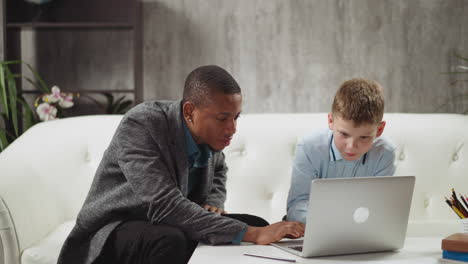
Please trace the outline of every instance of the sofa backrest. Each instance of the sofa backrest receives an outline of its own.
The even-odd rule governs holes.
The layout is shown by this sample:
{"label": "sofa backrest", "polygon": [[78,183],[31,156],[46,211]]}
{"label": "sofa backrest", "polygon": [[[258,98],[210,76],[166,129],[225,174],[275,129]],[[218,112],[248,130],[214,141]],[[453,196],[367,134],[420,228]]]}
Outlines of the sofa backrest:
{"label": "sofa backrest", "polygon": [[[26,248],[65,221],[75,218],[85,198],[97,167],[122,116],[85,116],[41,123],[33,127],[0,154],[0,196],[7,204],[16,227],[21,249]],[[410,217],[409,235],[445,235],[459,230],[455,216],[444,202],[444,195],[448,196],[452,187],[468,195],[468,116],[452,114],[385,114],[387,124],[384,134],[397,145],[397,175],[417,175]],[[228,195],[226,210],[233,213],[242,212],[259,215],[271,222],[279,221],[286,212],[286,201],[297,140],[315,129],[327,126],[327,115],[322,113],[311,114],[245,114],[239,119],[237,132],[230,146],[224,150],[229,168],[227,185]]]}
{"label": "sofa backrest", "polygon": [[[468,194],[468,116],[453,114],[395,114],[385,114],[387,124],[383,135],[393,141],[397,147],[396,154],[397,175],[416,175],[416,183],[413,198],[408,229],[408,235],[424,236],[449,234],[460,230],[457,218],[445,202],[444,196],[449,196],[451,188],[455,187],[456,191]],[[231,145],[225,151],[230,170],[228,174],[228,197],[225,208],[233,212],[246,212],[262,216],[272,222],[279,221],[286,212],[286,205],[296,144],[301,137],[319,128],[327,127],[327,113],[315,114],[255,114],[245,115],[239,120],[237,132]]]}
{"label": "sofa backrest", "polygon": [[[444,235],[460,231],[460,225],[456,216],[445,202],[444,196],[450,196],[451,188],[455,187],[456,191],[468,195],[468,116],[453,114],[394,114],[385,114],[384,119],[387,123],[383,136],[387,137],[397,146],[396,155],[397,175],[416,175],[416,181],[410,215],[410,221],[407,235],[418,236]],[[238,129],[231,145],[225,151],[229,168],[227,188],[228,192],[226,210],[233,212],[246,212],[262,216],[271,222],[279,221],[286,212],[286,204],[296,144],[300,138],[316,129],[327,127],[327,113],[317,113],[315,114],[252,114],[242,116],[238,124]]]}
{"label": "sofa backrest", "polygon": [[85,116],[81,117],[61,119],[37,124],[31,128],[4,150],[0,155],[0,195],[4,200],[9,209],[15,225],[21,250],[28,247],[66,221],[75,218],[86,196],[96,169],[122,117],[118,116]]}

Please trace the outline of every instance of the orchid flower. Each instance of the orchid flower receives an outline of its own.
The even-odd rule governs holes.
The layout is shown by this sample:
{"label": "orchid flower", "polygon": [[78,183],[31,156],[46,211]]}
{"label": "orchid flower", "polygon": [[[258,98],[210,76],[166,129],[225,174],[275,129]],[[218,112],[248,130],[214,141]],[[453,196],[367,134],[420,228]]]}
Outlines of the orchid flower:
{"label": "orchid flower", "polygon": [[37,107],[36,111],[40,119],[40,120],[45,121],[53,120],[56,119],[57,112],[57,108],[47,103],[42,103]]}
{"label": "orchid flower", "polygon": [[59,105],[60,107],[66,109],[64,108],[69,108],[73,106],[74,105],[73,100],[73,95],[71,94],[69,94],[62,97],[62,100],[59,100]]}
{"label": "orchid flower", "polygon": [[51,91],[52,93],[47,95],[43,98],[45,102],[50,103],[55,103],[60,101],[63,100],[59,87],[55,86],[54,85],[51,89]]}

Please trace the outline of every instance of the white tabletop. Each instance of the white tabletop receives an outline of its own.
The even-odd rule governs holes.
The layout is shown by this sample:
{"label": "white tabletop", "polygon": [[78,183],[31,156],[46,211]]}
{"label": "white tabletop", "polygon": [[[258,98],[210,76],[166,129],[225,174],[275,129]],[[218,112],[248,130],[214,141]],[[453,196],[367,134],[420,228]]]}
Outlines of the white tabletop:
{"label": "white tabletop", "polygon": [[291,259],[296,260],[296,263],[348,263],[352,262],[357,263],[362,262],[378,264],[397,263],[410,263],[414,264],[435,263],[445,263],[441,258],[442,253],[441,248],[441,238],[407,238],[405,242],[404,248],[398,251],[377,253],[347,255],[327,257],[311,258],[302,258],[271,246],[263,246],[246,243],[239,245],[212,246],[201,244],[198,246],[188,264],[209,264],[213,263],[234,264],[244,264],[289,263],[282,261],[265,259],[247,256],[242,255],[245,253],[264,255],[272,257]]}

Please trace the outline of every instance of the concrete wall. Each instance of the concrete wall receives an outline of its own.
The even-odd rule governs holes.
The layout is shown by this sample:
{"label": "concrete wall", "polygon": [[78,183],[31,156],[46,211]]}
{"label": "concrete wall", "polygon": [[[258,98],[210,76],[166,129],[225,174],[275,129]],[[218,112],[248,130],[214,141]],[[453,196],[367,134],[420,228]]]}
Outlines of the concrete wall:
{"label": "concrete wall", "polygon": [[[335,91],[344,80],[358,76],[375,79],[384,86],[388,112],[461,112],[468,107],[468,100],[448,104],[438,108],[455,95],[468,92],[467,84],[449,85],[452,77],[441,74],[461,63],[450,55],[455,51],[468,56],[468,1],[464,0],[235,0],[143,0],[144,100],[180,98],[185,76],[196,66],[208,64],[218,64],[231,72],[241,85],[244,96],[244,112],[315,112],[328,111]],[[64,89],[69,87],[78,88],[102,87],[119,89],[132,84],[131,49],[130,34],[123,32],[78,32],[73,33],[56,31],[54,35],[47,33],[36,42],[38,53],[38,66],[51,83],[61,84]]]}

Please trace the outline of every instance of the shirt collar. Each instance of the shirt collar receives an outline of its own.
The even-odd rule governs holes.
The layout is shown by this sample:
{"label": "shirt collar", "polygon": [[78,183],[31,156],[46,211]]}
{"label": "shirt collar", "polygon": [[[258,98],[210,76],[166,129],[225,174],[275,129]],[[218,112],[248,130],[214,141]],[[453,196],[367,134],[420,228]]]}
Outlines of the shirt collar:
{"label": "shirt collar", "polygon": [[185,138],[186,143],[186,147],[187,155],[190,157],[194,155],[199,152],[198,146],[197,145],[193,139],[193,138],[184,120],[182,121],[183,125]]}
{"label": "shirt collar", "polygon": [[330,151],[329,149],[330,155],[330,159],[331,161],[335,161],[342,160],[343,159],[341,155],[339,150],[337,148],[334,141],[333,132],[331,132],[330,135],[330,140],[329,138],[330,144]]}
{"label": "shirt collar", "polygon": [[183,125],[186,144],[186,151],[188,156],[190,167],[197,167],[199,168],[207,166],[208,160],[212,156],[212,152],[208,145],[204,144],[196,144],[184,120],[182,121]]}

